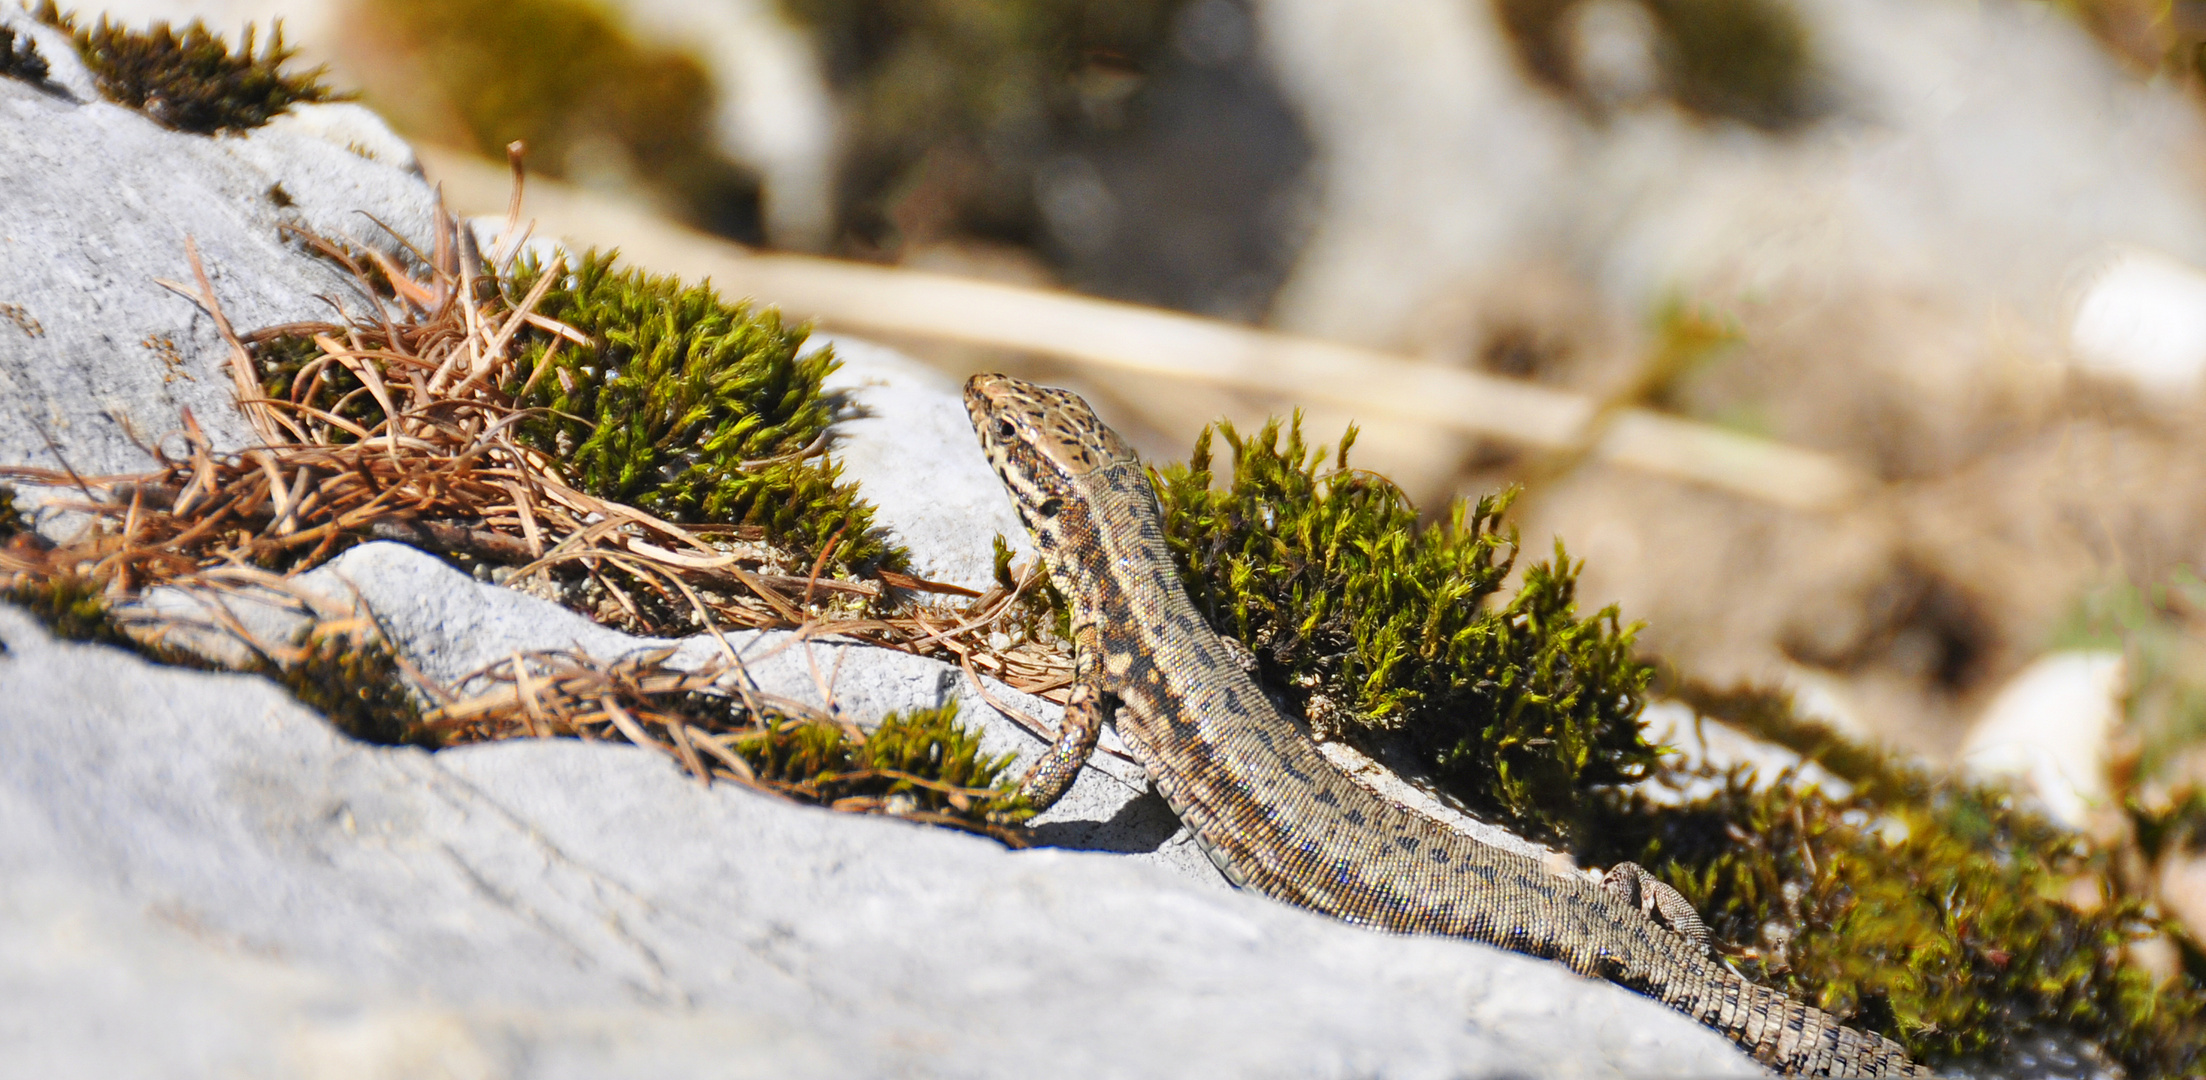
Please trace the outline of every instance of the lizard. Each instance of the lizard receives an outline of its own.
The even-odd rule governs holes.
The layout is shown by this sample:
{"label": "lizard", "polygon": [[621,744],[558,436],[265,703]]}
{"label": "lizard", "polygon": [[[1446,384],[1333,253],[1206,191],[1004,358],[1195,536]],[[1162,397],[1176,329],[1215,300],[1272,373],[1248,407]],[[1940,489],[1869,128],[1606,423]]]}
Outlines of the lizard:
{"label": "lizard", "polygon": [[965,402],[982,447],[1026,527],[1053,582],[1069,602],[1073,679],[1056,739],[1020,781],[1028,807],[1045,810],[1067,791],[1109,722],[1209,858],[1232,884],[1353,923],[1389,932],[1464,937],[1562,963],[1582,976],[1606,979],[1654,998],[1728,1037],[1757,1062],[1784,1075],[1931,1076],[1895,1043],[1742,977],[1710,956],[1689,903],[1635,866],[1623,863],[1600,882],[1479,841],[1369,792],[1332,766],[1297,725],[1277,708],[1207,625],[1182,585],[1168,549],[1156,493],[1138,456],[1077,394],[994,374],[980,374],[965,385]]}

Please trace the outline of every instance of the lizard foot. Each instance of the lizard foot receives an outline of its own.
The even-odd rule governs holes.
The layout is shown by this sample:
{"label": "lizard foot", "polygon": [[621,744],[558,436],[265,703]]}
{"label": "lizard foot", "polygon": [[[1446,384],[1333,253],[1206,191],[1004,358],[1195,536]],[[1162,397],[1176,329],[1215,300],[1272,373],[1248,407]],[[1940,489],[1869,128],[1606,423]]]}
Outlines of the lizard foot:
{"label": "lizard foot", "polygon": [[1617,863],[1605,873],[1602,883],[1605,889],[1625,902],[1638,907],[1652,919],[1683,937],[1702,953],[1710,952],[1709,932],[1695,909],[1675,888],[1659,880],[1634,862]]}

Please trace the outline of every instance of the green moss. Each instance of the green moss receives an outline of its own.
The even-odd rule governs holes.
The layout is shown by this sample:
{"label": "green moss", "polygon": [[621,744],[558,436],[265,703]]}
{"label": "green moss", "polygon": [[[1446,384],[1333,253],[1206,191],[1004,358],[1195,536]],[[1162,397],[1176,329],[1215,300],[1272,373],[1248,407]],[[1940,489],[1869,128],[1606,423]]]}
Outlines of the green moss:
{"label": "green moss", "polygon": [[284,665],[263,658],[249,670],[272,679],[347,735],[365,742],[387,745],[431,745],[413,692],[402,677],[402,669],[391,647],[380,639],[361,643],[334,636],[308,639],[300,642],[300,654]]}
{"label": "green moss", "polygon": [[1640,401],[1667,411],[1690,414],[1690,383],[1735,352],[1743,339],[1735,321],[1677,296],[1670,296],[1659,305],[1653,316],[1654,343],[1633,386],[1620,399]]}
{"label": "green moss", "polygon": [[55,637],[68,641],[107,645],[140,652],[139,643],[124,633],[112,619],[101,587],[88,579],[72,576],[35,579],[0,590],[0,598],[25,609],[42,623]]}
{"label": "green moss", "polygon": [[[261,375],[263,393],[276,400],[291,401],[301,374],[312,365],[317,369],[298,404],[316,409],[330,411],[370,431],[386,419],[381,407],[350,369],[340,364],[326,362],[320,346],[307,336],[277,336],[249,345]],[[343,428],[328,424],[320,430],[329,441],[340,444],[355,441],[355,437]]]}
{"label": "green moss", "polygon": [[13,27],[0,26],[0,75],[34,83],[44,83],[50,72],[48,63],[39,52],[34,41],[27,35],[19,35]]}
{"label": "green moss", "polygon": [[1782,0],[1644,0],[1663,31],[1662,57],[1672,96],[1681,104],[1705,115],[1727,117],[1770,129],[1781,129],[1805,119],[1811,110],[1809,79],[1812,69],[1808,35],[1799,15]]}
{"label": "green moss", "polygon": [[[550,289],[537,310],[583,331],[593,345],[560,344],[548,375],[535,375],[556,337],[531,329],[521,351],[512,391],[535,379],[524,405],[552,410],[517,427],[520,438],[557,456],[578,488],[678,521],[748,524],[813,558],[838,536],[831,563],[855,571],[878,567],[901,569],[909,556],[884,542],[872,525],[872,509],[823,456],[805,456],[824,435],[832,416],[820,384],[837,363],[827,349],[799,357],[804,330],[783,327],[777,313],[725,302],[708,286],[616,267],[613,255],[592,252],[572,272],[569,282]],[[518,294],[532,286],[537,270],[524,266],[510,285]]]}
{"label": "green moss", "polygon": [[[2206,995],[2193,975],[2164,984],[2134,961],[2129,946],[2168,929],[2144,902],[2113,885],[2112,857],[2015,805],[2007,794],[1934,777],[1798,717],[1785,695],[1749,688],[1725,693],[1673,679],[1665,692],[1800,752],[1855,785],[1843,798],[1800,785],[1790,773],[1772,783],[1661,764],[1640,738],[1636,719],[1651,671],[1630,657],[1631,634],[1609,610],[1581,620],[1573,610],[1576,566],[1563,557],[1525,570],[1515,595],[1502,599],[1516,544],[1500,525],[1507,498],[1455,506],[1440,524],[1421,524],[1403,496],[1384,480],[1348,469],[1345,449],[1330,462],[1276,422],[1251,439],[1220,426],[1235,459],[1230,474],[1214,477],[1207,431],[1187,464],[1156,475],[1170,543],[1191,593],[1215,628],[1251,646],[1263,681],[1326,733],[1376,745],[1403,739],[1452,794],[1527,833],[1567,839],[1587,866],[1636,860],[1677,887],[1702,910],[1730,962],[1745,974],[1896,1039],[1931,1064],[2000,1060],[2050,1034],[2100,1046],[2134,1075],[2173,1075],[2206,1064]],[[2187,821],[2171,811],[2154,834],[2162,848],[2188,842]],[[2100,898],[2083,911],[2064,899],[2093,888]]]}
{"label": "green moss", "polygon": [[[2206,994],[2194,976],[2164,984],[2132,960],[2126,947],[2164,928],[2144,903],[2108,885],[2110,856],[2019,806],[2008,793],[1930,775],[1799,718],[1781,693],[1697,691],[1703,711],[1793,747],[1856,785],[1844,798],[1801,785],[1790,773],[1758,786],[1744,772],[1664,771],[1656,786],[1678,792],[1697,782],[1709,792],[1674,806],[1609,791],[1590,803],[1578,855],[1592,866],[1635,860],[1675,886],[1702,911],[1715,937],[1743,973],[1900,1041],[1926,1062],[1999,1061],[2038,1034],[2064,1034],[2097,1044],[2135,1075],[2189,1075],[2206,1062]],[[2066,902],[2080,890],[2099,895],[2089,912]]]}
{"label": "green moss", "polygon": [[821,721],[769,717],[761,729],[735,740],[734,747],[760,779],[826,805],[848,798],[908,799],[917,812],[946,815],[978,823],[1021,819],[1028,813],[1017,800],[1015,778],[1005,776],[1012,756],[982,754],[979,736],[958,723],[954,704],[942,708],[890,714],[860,742],[839,727]]}
{"label": "green moss", "polygon": [[[620,501],[680,523],[753,526],[809,563],[833,542],[828,568],[856,573],[907,567],[909,555],[873,527],[873,509],[820,451],[832,416],[821,382],[837,365],[830,349],[797,356],[807,331],[783,326],[776,312],[724,301],[712,288],[618,266],[615,254],[591,251],[535,309],[580,331],[593,343],[584,347],[531,326],[517,336],[517,365],[505,388],[522,407],[548,410],[515,426],[517,439],[551,454],[567,482],[593,495]],[[350,370],[325,362],[310,336],[274,336],[251,345],[266,394],[290,401],[304,371],[315,368],[300,403],[335,413],[370,431],[386,418]],[[526,260],[501,285],[507,296],[525,295],[541,271]],[[341,428],[323,432],[334,443],[352,441]],[[550,354],[552,370],[536,374]]]}
{"label": "green moss", "polygon": [[[300,639],[299,653],[287,665],[257,651],[240,672],[267,677],[351,737],[384,744],[421,743],[420,714],[391,648],[380,640],[360,643],[338,636]],[[33,579],[0,591],[0,599],[25,608],[58,639],[120,648],[162,665],[219,671],[217,665],[193,653],[131,636],[114,620],[102,588],[85,578],[63,576]]]}
{"label": "green moss", "polygon": [[1566,830],[1587,787],[1638,779],[1655,763],[1636,720],[1650,672],[1630,657],[1633,629],[1620,626],[1613,608],[1580,619],[1573,604],[1577,569],[1557,545],[1556,561],[1528,567],[1514,597],[1494,604],[1516,558],[1516,536],[1500,530],[1509,495],[1454,505],[1444,523],[1423,526],[1405,496],[1385,479],[1347,468],[1350,430],[1329,471],[1320,471],[1326,453],[1305,446],[1298,421],[1283,433],[1276,421],[1248,440],[1220,424],[1234,457],[1230,477],[1214,488],[1210,431],[1203,432],[1187,465],[1166,468],[1156,477],[1168,541],[1195,602],[1213,627],[1251,647],[1266,682],[1286,694],[1320,734],[1376,742],[1398,732],[1442,783],[1470,805],[1537,835]]}
{"label": "green moss", "polygon": [[685,50],[649,46],[628,33],[605,5],[574,0],[372,0],[366,6],[378,27],[402,39],[399,47],[415,53],[414,79],[371,90],[375,103],[404,128],[452,142],[470,142],[483,154],[502,161],[509,142],[526,142],[532,168],[558,177],[615,171],[662,195],[692,223],[749,241],[758,240],[758,180],[713,151],[716,91],[702,62]]}
{"label": "green moss", "polygon": [[263,125],[295,104],[331,101],[339,98],[318,80],[324,69],[286,75],[281,67],[296,51],[284,47],[280,25],[271,32],[266,47],[255,55],[255,30],[249,25],[236,52],[196,19],[179,31],[160,20],[141,33],[103,17],[89,30],[49,0],[43,0],[34,17],[70,33],[103,95],[113,102],[139,111],[167,127],[198,134],[249,130]]}

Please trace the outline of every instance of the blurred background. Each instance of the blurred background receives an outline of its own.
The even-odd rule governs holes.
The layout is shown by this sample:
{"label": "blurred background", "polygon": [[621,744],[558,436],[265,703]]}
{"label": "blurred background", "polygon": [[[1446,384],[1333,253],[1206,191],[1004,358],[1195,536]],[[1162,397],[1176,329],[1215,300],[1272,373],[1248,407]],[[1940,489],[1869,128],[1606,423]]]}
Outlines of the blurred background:
{"label": "blurred background", "polygon": [[[715,275],[727,290],[888,340],[952,375],[999,367],[1081,389],[1154,461],[1183,458],[1199,426],[1221,416],[1245,425],[1305,405],[1315,439],[1361,422],[1360,463],[1391,475],[1429,512],[1509,483],[1527,488],[1518,516],[1531,557],[1561,536],[1584,565],[1584,606],[1618,603],[1674,681],[1786,688],[1815,716],[1932,758],[2025,773],[2081,823],[2206,772],[2206,424],[2206,0],[791,0],[120,0],[105,9],[128,20],[202,18],[219,31],[282,17],[289,40],[421,148],[433,176],[525,140],[531,174],[776,258],[819,257],[1151,306],[1249,329],[1241,376],[1183,378],[1172,352],[1096,343],[1103,325],[1190,327],[1118,306],[1000,336],[984,304],[907,325],[855,275],[830,304]],[[1447,403],[1525,385],[1548,392],[1484,412]],[[1271,355],[1319,359],[1262,377]],[[841,262],[759,262],[835,275]]]}

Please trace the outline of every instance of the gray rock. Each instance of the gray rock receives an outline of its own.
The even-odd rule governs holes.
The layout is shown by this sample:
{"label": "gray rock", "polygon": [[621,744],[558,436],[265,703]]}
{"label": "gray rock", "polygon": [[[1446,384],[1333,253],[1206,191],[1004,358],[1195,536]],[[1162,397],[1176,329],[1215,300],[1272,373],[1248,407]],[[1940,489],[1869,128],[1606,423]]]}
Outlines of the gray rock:
{"label": "gray rock", "polygon": [[220,303],[238,330],[331,317],[330,300],[352,304],[356,296],[345,274],[281,235],[286,224],[364,245],[395,247],[378,220],[417,242],[428,235],[435,196],[416,175],[294,127],[265,128],[243,136],[206,137],[175,132],[98,98],[72,47],[9,4],[0,21],[32,32],[66,96],[15,79],[0,79],[0,233],[0,333],[0,463],[57,466],[47,434],[71,467],[88,474],[144,470],[152,461],[136,444],[160,442],[176,454],[181,411],[188,407],[220,448],[239,448],[257,441],[234,406],[227,349],[210,317],[192,301],[156,283],[163,278],[195,287],[186,242],[195,242]]}
{"label": "gray rock", "polygon": [[[465,691],[478,672],[517,653],[566,650],[609,661],[674,647],[665,664],[683,671],[720,665],[734,653],[742,687],[770,702],[827,712],[869,728],[890,714],[955,705],[967,726],[980,730],[985,753],[1013,755],[1015,774],[1023,772],[1046,749],[1043,740],[992,706],[956,666],[895,650],[779,631],[729,631],[726,649],[710,634],[677,639],[640,638],[611,630],[547,601],[472,579],[428,554],[391,542],[356,547],[281,590],[244,589],[219,593],[165,585],[122,611],[124,617],[159,620],[164,642],[235,667],[254,655],[233,626],[262,644],[292,641],[315,618],[371,617],[413,668],[442,687]],[[1100,752],[1063,799],[1033,825],[1042,845],[1113,852],[1168,868],[1193,881],[1223,888],[1225,883],[1111,732],[1106,732]],[[1062,708],[983,676],[990,696],[1053,731]]]}
{"label": "gray rock", "polygon": [[[474,581],[432,557],[402,545],[379,542],[354,549],[301,579],[300,587],[340,602],[356,595],[407,659],[430,678],[450,686],[517,651],[569,649],[608,661],[671,645],[677,650],[665,663],[692,671],[726,658],[718,639],[704,634],[677,641],[638,638],[610,630],[544,600]],[[785,631],[725,634],[752,692],[836,714],[869,728],[891,712],[931,709],[954,703],[967,724],[981,730],[986,753],[1015,755],[1014,769],[1022,773],[1045,749],[1042,740],[988,704],[958,667],[909,653],[829,639],[804,639]],[[1118,852],[1165,866],[1197,882],[1222,886],[1223,880],[1159,797],[1150,792],[1143,769],[1127,760],[1115,735],[1106,734],[1103,748],[1063,800],[1035,823],[1044,845]],[[984,676],[990,696],[1054,730],[1062,708]]]}
{"label": "gray rock", "polygon": [[212,1072],[565,1076],[637,1070],[676,1075],[1023,1075],[1045,1060],[1057,1075],[1384,1076],[1751,1074],[1720,1039],[1644,999],[1469,942],[1374,935],[1244,894],[1199,889],[1107,856],[1048,850],[1017,853],[959,834],[793,806],[724,784],[704,789],[646,750],[561,740],[503,742],[435,754],[353,744],[259,679],[156,668],[114,650],[57,643],[14,609],[0,609],[0,823],[0,1017],[10,1059],[48,1074],[195,1075]]}
{"label": "gray rock", "polygon": [[912,551],[915,570],[921,577],[983,590],[993,582],[992,535],[1010,541],[1018,562],[1034,559],[1035,551],[1004,490],[980,450],[964,407],[960,388],[935,370],[878,345],[844,336],[817,335],[808,343],[831,344],[843,364],[825,384],[848,404],[836,424],[835,459],[878,508],[896,539]]}

